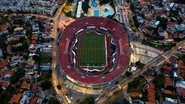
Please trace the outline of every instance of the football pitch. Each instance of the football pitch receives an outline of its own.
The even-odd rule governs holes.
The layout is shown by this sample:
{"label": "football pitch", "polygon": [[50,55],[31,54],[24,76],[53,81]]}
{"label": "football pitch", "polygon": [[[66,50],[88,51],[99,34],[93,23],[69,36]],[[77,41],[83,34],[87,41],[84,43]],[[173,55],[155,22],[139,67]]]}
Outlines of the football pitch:
{"label": "football pitch", "polygon": [[80,66],[99,67],[107,65],[106,64],[106,57],[105,40],[105,36],[103,35],[99,35],[93,32],[91,32],[83,35],[82,36],[81,40],[82,42],[82,46],[80,46]]}

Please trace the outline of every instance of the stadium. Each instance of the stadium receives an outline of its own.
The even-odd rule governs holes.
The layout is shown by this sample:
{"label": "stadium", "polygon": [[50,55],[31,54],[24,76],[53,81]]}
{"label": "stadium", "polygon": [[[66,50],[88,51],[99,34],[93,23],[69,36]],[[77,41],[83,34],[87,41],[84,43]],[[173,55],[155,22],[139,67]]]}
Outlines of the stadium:
{"label": "stadium", "polygon": [[130,60],[131,49],[130,49],[127,35],[121,25],[107,18],[99,17],[84,17],[86,18],[81,18],[73,22],[66,27],[59,39],[58,49],[57,51],[58,59],[58,63],[61,69],[65,74],[67,79],[72,82],[81,86],[93,88],[100,86],[108,85],[113,84],[123,75],[127,68]]}

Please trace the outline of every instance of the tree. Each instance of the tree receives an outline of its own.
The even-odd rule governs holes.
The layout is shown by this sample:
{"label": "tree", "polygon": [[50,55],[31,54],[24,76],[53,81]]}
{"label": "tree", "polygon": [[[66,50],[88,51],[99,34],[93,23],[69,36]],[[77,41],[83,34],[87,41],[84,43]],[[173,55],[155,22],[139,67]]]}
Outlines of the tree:
{"label": "tree", "polygon": [[99,4],[102,5],[106,4],[112,1],[113,0],[100,0]]}
{"label": "tree", "polygon": [[138,61],[135,63],[138,68],[143,68],[144,66],[144,64],[139,61]]}
{"label": "tree", "polygon": [[27,29],[31,27],[31,26],[30,22],[27,22],[23,25],[24,29]]}
{"label": "tree", "polygon": [[28,29],[26,32],[26,36],[29,37],[30,40],[32,36],[32,29]]}
{"label": "tree", "polygon": [[57,87],[60,91],[62,87],[61,86],[61,85],[57,85]]}
{"label": "tree", "polygon": [[85,14],[86,13],[87,13],[89,8],[90,8],[89,4],[89,0],[85,0],[87,1],[82,3],[82,8]]}
{"label": "tree", "polygon": [[40,55],[40,62],[43,63],[47,63],[51,62],[52,58],[50,54],[42,53],[38,54]]}
{"label": "tree", "polygon": [[20,51],[24,52],[28,50],[29,45],[27,41],[28,40],[23,40],[22,45],[20,48]]}
{"label": "tree", "polygon": [[2,93],[0,93],[0,100],[1,104],[8,104],[8,103],[12,96],[16,91],[16,89],[14,87],[10,86]]}
{"label": "tree", "polygon": [[11,84],[14,84],[18,82],[20,78],[22,78],[25,74],[25,70],[21,69],[19,69],[15,72],[14,72],[10,80]]}
{"label": "tree", "polygon": [[[111,15],[108,15],[107,18],[112,19],[113,19],[114,15],[115,14]],[[117,20],[116,19],[116,21],[117,21]]]}
{"label": "tree", "polygon": [[64,12],[66,16],[71,17],[72,17],[71,12],[71,11],[66,13]]}
{"label": "tree", "polygon": [[125,75],[128,77],[132,75],[132,73],[128,71],[127,71],[126,70]]}
{"label": "tree", "polygon": [[0,39],[0,48],[3,48],[3,44],[4,44],[1,38]]}
{"label": "tree", "polygon": [[44,90],[44,91],[51,88],[52,86],[51,82],[50,81],[46,81],[42,83],[41,86],[42,90]]}
{"label": "tree", "polygon": [[0,25],[4,24],[9,21],[7,16],[0,16]]}
{"label": "tree", "polygon": [[155,82],[156,87],[159,88],[163,87],[164,83],[164,79],[162,75],[156,75],[155,78],[154,82]]}
{"label": "tree", "polygon": [[167,19],[163,17],[157,16],[156,20],[159,21],[160,21],[159,27],[160,26],[165,30],[166,30],[168,22],[168,20]]}
{"label": "tree", "polygon": [[70,3],[74,2],[74,0],[68,0],[68,3]]}
{"label": "tree", "polygon": [[131,82],[129,82],[127,91],[129,92],[129,93],[134,91],[141,92],[143,89],[144,85],[144,81],[145,79],[144,78],[140,76],[141,77],[137,77]]}
{"label": "tree", "polygon": [[61,104],[59,102],[56,98],[52,97],[51,97],[49,101],[49,104]]}
{"label": "tree", "polygon": [[38,21],[39,30],[42,32],[44,31],[44,27],[42,22],[40,21]]}
{"label": "tree", "polygon": [[181,53],[177,54],[176,55],[178,59],[179,60],[183,60],[184,64],[185,62],[185,55],[183,54],[179,54]]}
{"label": "tree", "polygon": [[79,103],[81,104],[94,104],[95,100],[94,97],[90,96],[92,97],[88,97],[86,98],[81,102]]}
{"label": "tree", "polygon": [[39,55],[34,55],[33,58],[34,61],[35,59],[35,62],[38,62],[40,59]]}

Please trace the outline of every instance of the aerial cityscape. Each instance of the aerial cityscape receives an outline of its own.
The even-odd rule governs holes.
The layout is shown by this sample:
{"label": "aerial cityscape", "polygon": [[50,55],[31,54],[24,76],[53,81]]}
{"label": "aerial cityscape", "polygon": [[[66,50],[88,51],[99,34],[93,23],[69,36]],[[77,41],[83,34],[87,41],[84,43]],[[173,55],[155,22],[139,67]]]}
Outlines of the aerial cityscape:
{"label": "aerial cityscape", "polygon": [[0,0],[0,104],[185,104],[185,0]]}

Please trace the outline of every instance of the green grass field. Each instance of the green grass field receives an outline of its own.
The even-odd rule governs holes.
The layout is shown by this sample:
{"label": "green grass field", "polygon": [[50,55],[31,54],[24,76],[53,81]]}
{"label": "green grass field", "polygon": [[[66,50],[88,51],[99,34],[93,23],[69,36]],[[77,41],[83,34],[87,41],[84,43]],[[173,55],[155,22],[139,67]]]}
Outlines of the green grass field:
{"label": "green grass field", "polygon": [[106,55],[105,50],[106,52],[105,47],[105,36],[101,35],[102,36],[95,34],[97,33],[91,32],[82,36],[82,45],[80,51],[80,66],[87,66],[91,67],[104,66],[106,65]]}

